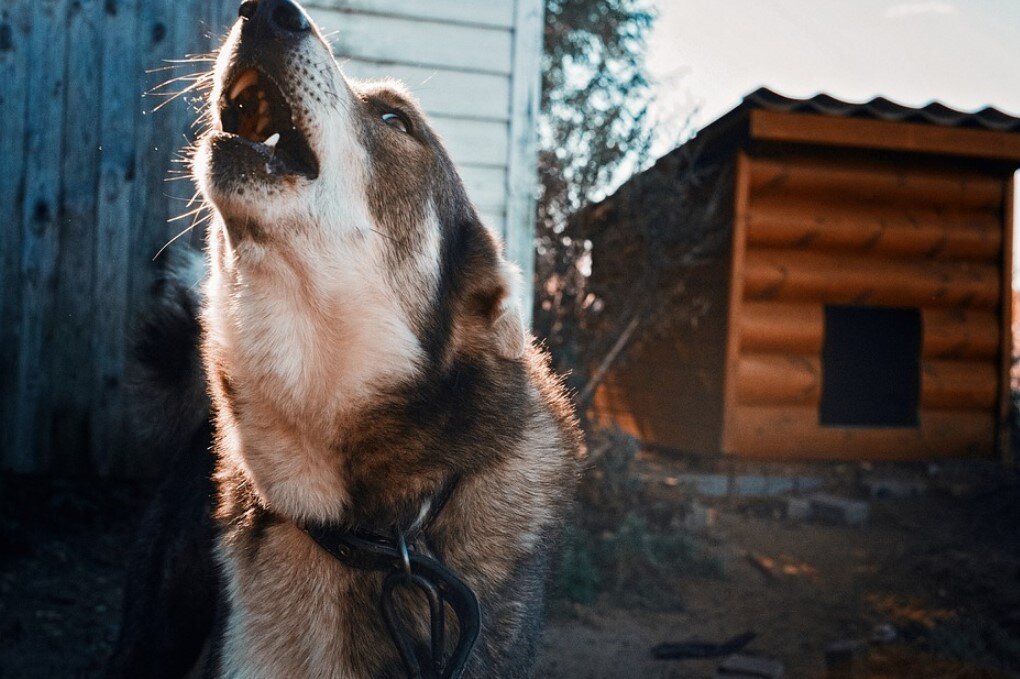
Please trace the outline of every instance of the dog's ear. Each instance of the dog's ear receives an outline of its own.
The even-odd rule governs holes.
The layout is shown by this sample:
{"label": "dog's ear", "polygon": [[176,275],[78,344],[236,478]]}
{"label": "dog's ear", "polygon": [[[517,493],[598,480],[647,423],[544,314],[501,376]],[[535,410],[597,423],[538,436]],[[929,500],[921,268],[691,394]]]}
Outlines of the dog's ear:
{"label": "dog's ear", "polygon": [[487,232],[479,241],[479,247],[465,273],[469,282],[458,323],[457,343],[461,349],[470,351],[495,352],[498,357],[509,360],[516,360],[523,356],[526,348],[527,336],[517,299],[517,292],[520,287],[520,274],[516,267],[502,258],[498,241]]}
{"label": "dog's ear", "polygon": [[523,356],[526,342],[526,332],[517,299],[517,293],[519,289],[520,273],[518,269],[505,260],[500,260],[500,276],[503,280],[505,292],[492,311],[492,330],[498,355],[505,359],[518,359]]}

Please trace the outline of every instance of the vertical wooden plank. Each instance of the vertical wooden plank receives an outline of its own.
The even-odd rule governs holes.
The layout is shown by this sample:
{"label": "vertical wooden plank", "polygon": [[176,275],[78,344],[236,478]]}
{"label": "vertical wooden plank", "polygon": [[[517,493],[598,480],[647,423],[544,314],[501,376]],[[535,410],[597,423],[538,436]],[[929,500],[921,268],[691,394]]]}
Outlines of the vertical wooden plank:
{"label": "vertical wooden plank", "polygon": [[55,275],[59,244],[60,162],[62,156],[63,98],[67,0],[37,0],[33,7],[33,29],[29,47],[30,58],[26,69],[29,86],[26,126],[25,191],[22,213],[21,280],[22,289],[17,388],[17,417],[15,432],[13,468],[17,471],[40,471],[46,467],[49,453],[49,392],[55,386],[43,349],[50,320],[54,312]]}
{"label": "vertical wooden plank", "polygon": [[209,4],[210,12],[210,19],[209,28],[206,38],[206,50],[211,52],[218,49],[223,40],[237,18],[239,3],[232,0],[214,0]]}
{"label": "vertical wooden plank", "polygon": [[27,106],[27,66],[30,52],[32,25],[32,0],[15,0],[5,3],[0,11],[0,157],[3,161],[0,165],[0,459],[0,468],[11,469],[15,466],[15,436],[17,417],[17,401],[21,287],[20,274],[21,231],[24,193],[25,129]]}
{"label": "vertical wooden plank", "polygon": [[536,130],[540,100],[540,64],[542,45],[544,6],[542,0],[516,0],[514,26],[511,83],[511,102],[507,183],[506,232],[504,236],[507,257],[521,268],[523,279],[520,303],[523,316],[529,325],[532,317],[534,274],[534,236],[537,188],[537,135]]}
{"label": "vertical wooden plank", "polygon": [[1017,182],[1015,173],[1006,183],[1003,201],[1002,276],[1000,371],[999,410],[997,440],[1000,455],[1005,463],[1011,464],[1015,461],[1012,450],[1011,429],[1013,413],[1013,398],[1010,379],[1013,359],[1013,336],[1012,331],[1013,315],[1012,304],[1013,298],[1014,232],[1015,207]]}
{"label": "vertical wooden plank", "polygon": [[[126,351],[130,347],[131,331],[139,314],[143,312],[154,275],[153,256],[162,242],[166,229],[167,205],[165,176],[174,135],[170,114],[183,102],[179,99],[157,111],[161,98],[144,96],[153,87],[177,74],[162,70],[153,71],[166,65],[166,60],[183,56],[174,52],[173,15],[176,6],[188,3],[166,3],[153,0],[140,0],[137,6],[136,42],[137,78],[127,99],[135,122],[132,166],[135,170],[134,180],[130,182],[130,218],[120,226],[127,232],[128,249],[122,266],[126,269],[126,305],[124,321]],[[112,473],[133,476],[152,475],[151,461],[144,450],[130,450],[120,444],[110,448],[107,468]]]}
{"label": "vertical wooden plank", "polygon": [[95,288],[97,303],[93,337],[96,361],[92,426],[92,453],[95,466],[100,473],[109,473],[113,461],[124,444],[122,378],[127,346],[126,327],[131,239],[129,223],[136,218],[131,209],[132,187],[135,176],[135,113],[139,106],[138,75],[138,0],[104,0],[105,18],[101,81],[102,118],[100,124],[100,156],[96,231]]}
{"label": "vertical wooden plank", "polygon": [[743,297],[744,262],[746,245],[746,230],[748,215],[750,162],[745,152],[740,152],[737,159],[734,198],[735,202],[731,244],[732,248],[727,331],[727,340],[724,383],[722,452],[729,454],[737,452],[733,448],[733,442],[737,440],[736,429],[738,367],[741,352],[739,330]]}
{"label": "vertical wooden plank", "polygon": [[66,151],[60,161],[63,185],[60,214],[60,248],[57,262],[56,303],[52,343],[48,344],[52,375],[60,384],[49,393],[53,403],[51,415],[53,466],[62,473],[80,473],[88,471],[89,457],[88,450],[93,371],[92,328],[95,300],[93,293],[94,232],[96,199],[95,193],[98,163],[99,77],[103,11],[102,0],[75,0],[70,5],[67,18],[66,83],[63,106],[63,145]]}

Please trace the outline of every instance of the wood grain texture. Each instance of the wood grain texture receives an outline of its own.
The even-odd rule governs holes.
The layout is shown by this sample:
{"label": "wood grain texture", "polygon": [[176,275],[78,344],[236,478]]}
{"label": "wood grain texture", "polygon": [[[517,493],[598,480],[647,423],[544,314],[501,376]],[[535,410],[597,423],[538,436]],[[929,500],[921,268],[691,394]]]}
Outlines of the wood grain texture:
{"label": "wood grain texture", "polygon": [[780,199],[824,201],[852,201],[858,205],[877,201],[890,204],[909,204],[916,208],[920,205],[930,209],[935,206],[945,206],[957,209],[975,209],[999,213],[1005,188],[1002,178],[946,169],[940,170],[925,169],[909,165],[891,165],[887,163],[873,162],[826,160],[803,158],[758,158],[753,161],[751,171],[751,189],[756,198],[774,197]]}
{"label": "wood grain texture", "polygon": [[69,6],[67,20],[66,85],[63,109],[63,140],[61,208],[53,338],[48,348],[51,380],[61,380],[61,388],[51,393],[52,465],[70,473],[90,472],[89,460],[78,454],[81,442],[89,437],[94,348],[91,343],[91,327],[96,305],[93,289],[97,167],[99,154],[98,118],[100,109],[100,57],[104,12],[102,0],[82,0]]}
{"label": "wood grain texture", "polygon": [[747,240],[754,246],[820,250],[905,258],[944,259],[961,259],[998,262],[1001,252],[1002,235],[1001,216],[995,211],[944,209],[932,209],[925,205],[905,206],[838,202],[834,200],[773,199],[754,202],[750,211]]}
{"label": "wood grain texture", "polygon": [[127,329],[133,222],[137,218],[132,209],[133,184],[136,178],[135,140],[136,116],[142,107],[139,88],[139,6],[136,0],[107,0],[102,59],[99,180],[96,227],[95,294],[99,301],[93,327],[93,342],[96,363],[93,381],[93,407],[91,432],[93,461],[100,473],[115,472],[116,455],[124,448],[124,408],[122,380],[127,351]]}
{"label": "wood grain texture", "polygon": [[748,211],[751,187],[751,160],[742,152],[737,155],[734,195],[734,215],[730,267],[726,351],[721,448],[724,453],[734,453],[739,451],[736,438],[739,368],[742,338],[740,332],[745,283],[744,269],[745,265]]}
{"label": "wood grain texture", "polygon": [[27,63],[28,98],[25,131],[24,201],[21,214],[21,310],[19,324],[17,402],[12,468],[17,471],[30,471],[34,463],[33,455],[45,462],[50,454],[50,434],[49,423],[51,408],[48,391],[52,388],[44,348],[49,343],[55,304],[54,294],[59,246],[60,216],[60,161],[63,151],[63,104],[64,100],[66,31],[64,23],[68,0],[39,0],[33,4],[33,26],[29,46],[31,57]]}
{"label": "wood grain texture", "polygon": [[742,312],[738,320],[742,350],[750,353],[781,352],[805,355],[820,355],[824,336],[824,305],[813,303],[760,302],[744,300],[742,307]]}
{"label": "wood grain texture", "polygon": [[923,361],[921,365],[921,406],[933,410],[978,411],[993,413],[997,405],[999,384],[997,360],[986,361]]}
{"label": "wood grain texture", "polygon": [[511,100],[511,117],[509,133],[509,152],[507,164],[507,195],[505,249],[506,256],[520,268],[523,280],[518,302],[525,321],[529,326],[532,318],[533,295],[532,290],[535,266],[534,240],[537,188],[537,129],[541,90],[540,68],[544,19],[544,3],[540,0],[515,0]]}
{"label": "wood grain texture", "polygon": [[1014,402],[1010,378],[1013,367],[1013,314],[1014,228],[1015,211],[1017,196],[1016,173],[1008,181],[1003,201],[1003,242],[1009,245],[1002,249],[1001,262],[1001,278],[1002,300],[999,317],[1001,330],[1000,338],[998,374],[998,393],[996,433],[997,444],[1000,457],[1007,463],[1014,462],[1013,457],[1011,436],[1014,413]]}
{"label": "wood grain texture", "polygon": [[818,356],[791,354],[766,354],[746,353],[741,356],[738,367],[737,401],[743,405],[818,405],[822,387],[822,372],[821,361]]}
{"label": "wood grain texture", "polygon": [[[824,305],[816,302],[797,303],[745,301],[740,319],[740,332],[742,339],[742,350],[749,353],[768,353],[772,352],[808,355],[820,355],[824,338]],[[922,309],[922,357],[934,359],[992,359],[999,355],[1000,336],[998,315],[992,310],[949,309],[926,307]]]}
{"label": "wood grain texture", "polygon": [[[434,114],[431,118],[434,127],[442,139],[453,161],[459,166],[471,165],[502,169],[507,167],[509,149],[508,126],[506,122],[452,118]],[[505,176],[503,182],[494,188],[506,194]]]}
{"label": "wood grain texture", "polygon": [[504,122],[510,119],[510,78],[503,75],[470,72],[453,68],[423,67],[405,64],[385,64],[357,59],[343,59],[341,63],[344,73],[356,79],[373,80],[392,78],[402,81],[430,115],[469,120]]}
{"label": "wood grain texture", "polygon": [[951,126],[863,119],[815,114],[759,110],[751,111],[750,134],[755,139],[816,144],[832,147],[847,147],[949,155],[960,157],[1005,160],[1020,162],[1020,136],[1014,133],[967,129]]}
{"label": "wood grain texture", "polygon": [[863,304],[893,306],[927,306],[995,309],[1000,303],[1000,273],[997,265],[968,262],[927,262],[912,260],[894,261],[858,256],[843,256],[824,253],[778,250],[748,249],[745,273],[746,297],[752,300],[818,300],[831,304]]}
{"label": "wood grain texture", "polygon": [[0,28],[10,39],[9,49],[0,50],[0,156],[3,160],[0,173],[0,345],[3,349],[0,353],[0,465],[7,469],[26,465],[26,453],[15,449],[18,411],[18,367],[20,355],[20,322],[22,293],[20,275],[22,233],[21,229],[24,200],[25,129],[29,87],[28,64],[31,55],[32,13],[33,2],[29,0],[15,0],[4,4],[0,14]]}
{"label": "wood grain texture", "polygon": [[921,460],[941,457],[988,456],[994,448],[995,418],[991,412],[921,412],[920,425],[916,428],[820,427],[817,408],[797,407],[739,406],[735,415],[735,426],[732,444],[743,457],[780,460]]}
{"label": "wood grain texture", "polygon": [[351,57],[368,61],[429,67],[452,68],[481,73],[510,75],[512,66],[512,33],[504,28],[494,28],[453,24],[392,16],[340,12],[310,8],[309,14],[328,36],[338,57]]}
{"label": "wood grain texture", "polygon": [[360,0],[311,0],[304,3],[305,7],[377,14],[414,19],[437,21],[454,24],[478,25],[508,29],[514,26],[514,0],[489,0],[485,2],[479,2],[472,0]]}

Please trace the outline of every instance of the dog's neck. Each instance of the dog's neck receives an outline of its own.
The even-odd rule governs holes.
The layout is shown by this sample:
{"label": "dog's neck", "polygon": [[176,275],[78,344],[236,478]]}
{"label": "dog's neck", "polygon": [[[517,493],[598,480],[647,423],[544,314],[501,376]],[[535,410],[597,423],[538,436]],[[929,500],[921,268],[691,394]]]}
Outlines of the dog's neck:
{"label": "dog's neck", "polygon": [[373,254],[367,246],[341,263],[295,261],[294,251],[245,253],[242,244],[229,264],[214,265],[207,292],[206,325],[209,372],[220,373],[220,384],[213,380],[214,397],[230,406],[218,410],[221,449],[248,471],[257,490],[275,510],[293,519],[340,520],[343,507],[349,504],[350,481],[337,451],[346,433],[378,394],[412,378],[420,368],[422,350],[403,309],[379,273]]}

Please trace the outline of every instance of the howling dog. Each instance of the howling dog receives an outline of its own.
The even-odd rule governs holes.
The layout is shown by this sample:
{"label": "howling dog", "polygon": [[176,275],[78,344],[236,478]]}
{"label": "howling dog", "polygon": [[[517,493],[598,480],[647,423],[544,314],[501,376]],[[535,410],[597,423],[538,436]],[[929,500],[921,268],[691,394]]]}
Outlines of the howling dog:
{"label": "howling dog", "polygon": [[192,174],[213,212],[200,295],[180,277],[165,281],[160,310],[144,325],[133,376],[172,471],[148,511],[136,563],[128,578],[123,629],[109,672],[112,676],[303,677],[525,677],[531,674],[541,628],[546,575],[574,484],[581,444],[570,403],[525,330],[513,302],[515,273],[474,210],[443,145],[410,95],[394,82],[357,83],[345,78],[327,44],[301,7],[291,0],[246,0],[218,56],[210,100],[211,124],[194,153]]}

